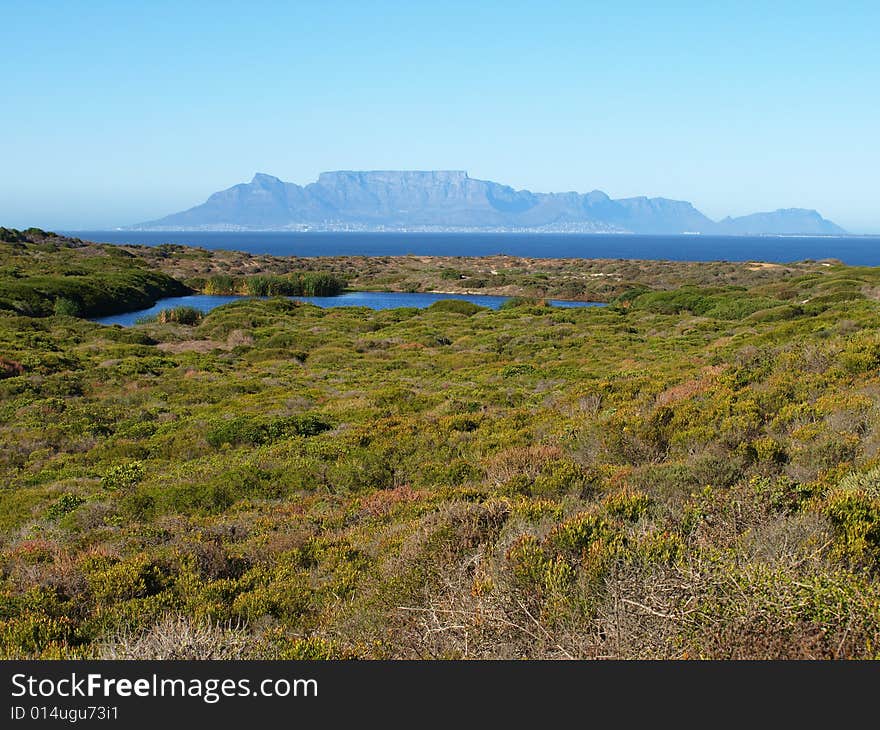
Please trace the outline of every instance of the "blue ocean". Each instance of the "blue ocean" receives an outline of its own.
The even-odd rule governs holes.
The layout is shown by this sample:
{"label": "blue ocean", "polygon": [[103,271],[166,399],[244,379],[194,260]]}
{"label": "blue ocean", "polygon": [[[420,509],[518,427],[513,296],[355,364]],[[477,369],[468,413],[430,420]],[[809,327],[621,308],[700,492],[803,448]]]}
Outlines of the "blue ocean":
{"label": "blue ocean", "polygon": [[150,245],[173,243],[262,254],[309,257],[347,255],[382,256],[402,255],[483,256],[498,254],[540,258],[599,258],[698,261],[763,261],[780,263],[805,260],[836,259],[850,265],[880,265],[880,236],[809,237],[805,236],[752,236],[589,234],[481,233],[262,232],[66,231],[66,234],[93,241]]}

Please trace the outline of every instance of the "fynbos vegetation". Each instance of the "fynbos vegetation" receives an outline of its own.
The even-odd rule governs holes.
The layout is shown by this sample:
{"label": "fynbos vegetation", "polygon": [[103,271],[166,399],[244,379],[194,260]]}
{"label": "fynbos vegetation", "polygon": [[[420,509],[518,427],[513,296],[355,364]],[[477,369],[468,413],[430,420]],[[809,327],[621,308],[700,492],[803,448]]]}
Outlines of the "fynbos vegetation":
{"label": "fynbos vegetation", "polygon": [[[496,312],[459,302],[418,310],[323,309],[281,298],[241,300],[201,316],[173,312],[132,328],[104,327],[72,315],[42,278],[97,283],[88,273],[107,270],[126,282],[149,274],[163,253],[44,241],[27,232],[24,242],[7,236],[0,294],[0,387],[0,653],[3,657],[324,658],[572,657],[581,658],[877,658],[880,644],[880,271],[825,262],[786,266],[657,264],[655,276],[637,264],[551,263],[546,271],[522,264],[522,300]],[[565,310],[548,307],[523,282],[600,272],[622,276],[604,290],[609,307]],[[202,261],[205,283],[223,274],[200,251],[173,247],[163,276],[192,280],[181,261]],[[297,282],[296,271],[268,271],[254,265],[217,284],[235,288],[259,275],[269,297],[276,278]],[[402,263],[362,260],[375,281]],[[465,270],[461,261],[445,261],[436,270]]]}
{"label": "fynbos vegetation", "polygon": [[150,269],[146,262],[120,249],[109,246],[101,247],[74,239],[68,239],[36,229],[22,231],[0,228],[0,309],[30,316],[60,315],[83,316],[121,312],[150,306],[161,297],[181,295],[189,292],[188,288],[168,275]]}
{"label": "fynbos vegetation", "polygon": [[345,287],[345,281],[327,273],[313,272],[289,274],[285,276],[267,275],[256,275],[240,278],[221,274],[213,275],[205,280],[195,279],[189,281],[191,285],[207,294],[258,296],[332,296],[341,293]]}

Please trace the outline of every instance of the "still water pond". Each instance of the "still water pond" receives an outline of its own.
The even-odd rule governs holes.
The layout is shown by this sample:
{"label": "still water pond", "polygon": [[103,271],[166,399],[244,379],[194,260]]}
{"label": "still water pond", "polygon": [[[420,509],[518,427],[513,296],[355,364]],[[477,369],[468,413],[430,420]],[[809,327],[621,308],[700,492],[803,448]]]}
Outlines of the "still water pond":
{"label": "still water pond", "polygon": [[[313,297],[292,297],[290,298],[324,307],[365,307],[378,310],[404,307],[425,308],[438,301],[449,299],[463,300],[496,310],[509,297],[484,295],[468,295],[433,293],[368,292],[350,292],[335,296]],[[240,296],[229,296],[196,294],[185,296],[161,299],[154,306],[141,310],[95,318],[96,322],[107,325],[118,324],[124,326],[132,326],[140,319],[156,315],[164,309],[175,307],[192,307],[207,312],[221,305],[244,298]],[[598,306],[604,306],[600,303],[562,300],[548,300],[552,306],[566,308],[576,308]]]}

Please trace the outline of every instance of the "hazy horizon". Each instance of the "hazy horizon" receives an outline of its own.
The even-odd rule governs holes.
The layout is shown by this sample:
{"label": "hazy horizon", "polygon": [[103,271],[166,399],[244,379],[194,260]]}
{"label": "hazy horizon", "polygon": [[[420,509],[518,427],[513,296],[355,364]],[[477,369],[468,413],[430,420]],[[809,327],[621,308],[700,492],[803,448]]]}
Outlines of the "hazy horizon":
{"label": "hazy horizon", "polygon": [[230,3],[178,5],[161,1],[143,7],[86,2],[53,6],[49,24],[44,6],[8,6],[0,35],[5,50],[0,88],[9,112],[0,118],[4,173],[0,180],[0,225],[95,231],[139,223],[198,205],[212,193],[246,181],[258,170],[301,185],[335,169],[461,169],[472,177],[539,192],[602,190],[614,199],[644,195],[689,201],[713,220],[782,208],[812,208],[852,233],[880,233],[876,172],[880,167],[880,147],[874,143],[880,119],[880,100],[873,94],[880,56],[873,34],[880,21],[880,5],[865,3],[742,3],[724,10],[687,2],[670,9],[646,2],[526,4],[514,7],[495,2],[415,6],[396,2],[297,4],[254,2],[245,11]]}

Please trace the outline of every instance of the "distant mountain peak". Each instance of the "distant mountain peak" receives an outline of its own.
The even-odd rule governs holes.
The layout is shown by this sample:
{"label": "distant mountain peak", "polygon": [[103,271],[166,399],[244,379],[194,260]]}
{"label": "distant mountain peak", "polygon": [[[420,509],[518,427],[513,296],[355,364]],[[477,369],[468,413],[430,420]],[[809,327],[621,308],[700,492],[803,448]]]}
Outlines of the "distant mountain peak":
{"label": "distant mountain peak", "polygon": [[253,185],[278,184],[283,184],[283,181],[276,177],[265,173],[256,172],[253,177],[250,184]]}
{"label": "distant mountain peak", "polygon": [[837,235],[846,234],[845,230],[825,218],[816,210],[801,208],[781,208],[771,212],[761,212],[734,218],[728,217],[717,223],[717,232],[722,233],[744,235],[792,235],[796,234],[815,235]]}
{"label": "distant mountain peak", "polygon": [[588,193],[537,193],[470,177],[465,170],[335,170],[321,173],[316,182],[301,186],[265,173],[257,172],[250,181],[212,194],[205,203],[175,214],[133,227],[142,229],[357,230],[527,230],[569,232],[675,233],[692,232],[742,234],[797,234],[834,235],[846,232],[811,209],[787,208],[713,222],[687,201],[641,196],[614,200],[599,189]]}
{"label": "distant mountain peak", "polygon": [[377,170],[361,171],[339,170],[320,173],[317,181],[318,185],[334,184],[341,180],[380,181],[384,182],[393,181],[446,182],[460,182],[469,179],[466,171],[456,170],[441,170],[433,171],[411,170]]}

